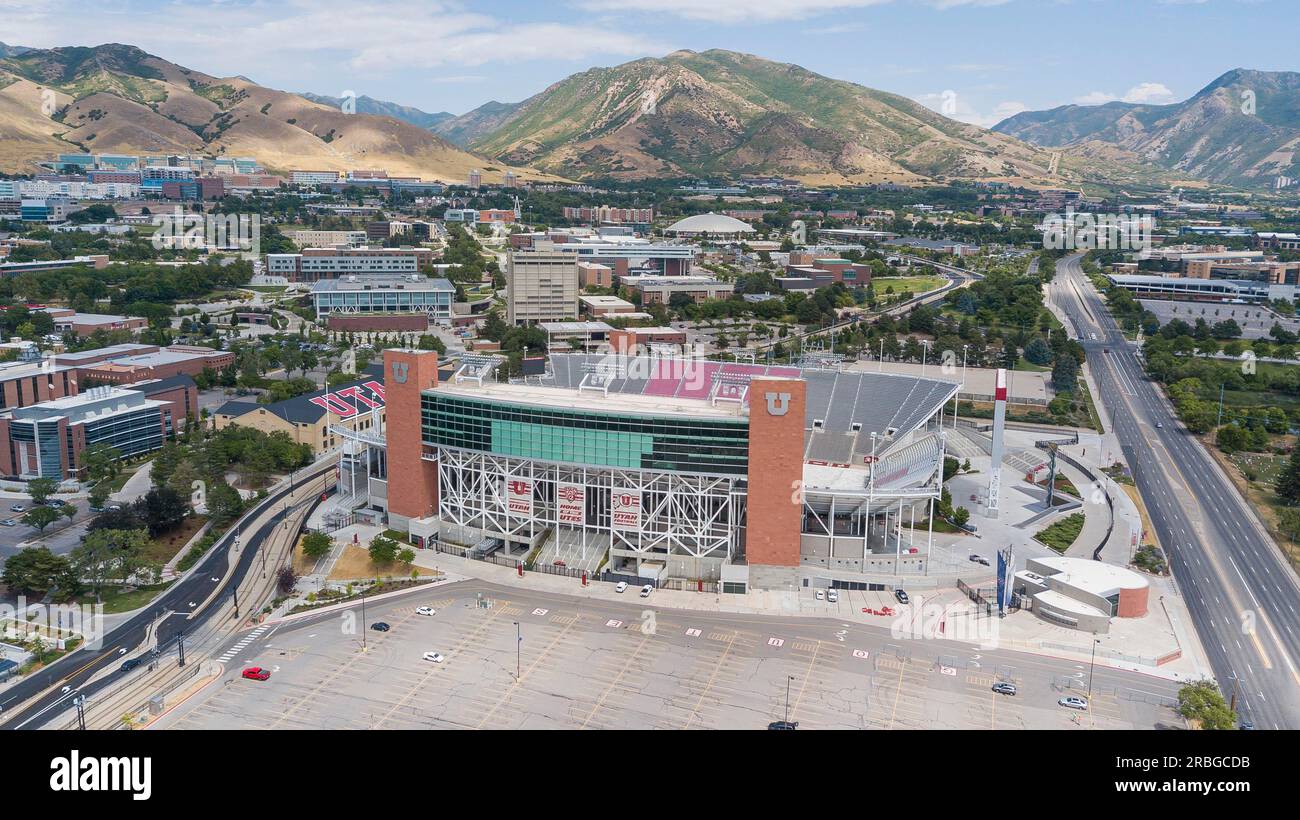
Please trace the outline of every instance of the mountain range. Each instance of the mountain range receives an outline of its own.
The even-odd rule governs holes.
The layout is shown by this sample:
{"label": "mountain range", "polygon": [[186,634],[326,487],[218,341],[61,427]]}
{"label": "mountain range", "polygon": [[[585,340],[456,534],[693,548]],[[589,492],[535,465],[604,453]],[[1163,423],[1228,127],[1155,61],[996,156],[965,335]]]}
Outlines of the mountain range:
{"label": "mountain range", "polygon": [[993,130],[1037,145],[1062,149],[1087,158],[1099,151],[1121,151],[1140,161],[1205,181],[1243,187],[1264,187],[1280,176],[1300,178],[1300,73],[1234,69],[1224,74],[1184,102],[1164,105],[1135,104],[1116,101],[1100,105],[1068,105],[1049,110],[1017,114],[995,125]]}
{"label": "mountain range", "polygon": [[[101,46],[22,50],[0,58],[0,170],[29,173],[38,169],[35,163],[65,152],[182,153],[256,157],[269,171],[284,172],[292,169],[335,170],[382,168],[393,174],[463,182],[471,169],[482,169],[485,181],[499,181],[506,170],[458,147],[430,131],[394,117],[360,113],[352,114],[298,95],[261,86],[243,77],[218,78],[171,63],[129,45],[111,44]],[[553,179],[522,168],[515,170],[521,179]]]}

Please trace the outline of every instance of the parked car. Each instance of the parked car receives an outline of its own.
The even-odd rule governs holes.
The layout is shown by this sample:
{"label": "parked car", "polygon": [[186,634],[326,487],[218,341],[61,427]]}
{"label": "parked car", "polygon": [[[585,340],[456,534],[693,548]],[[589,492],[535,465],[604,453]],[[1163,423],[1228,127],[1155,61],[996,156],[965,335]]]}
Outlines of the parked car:
{"label": "parked car", "polygon": [[641,588],[640,597],[645,598],[649,597],[654,588],[652,585],[647,584]]}
{"label": "parked car", "polygon": [[909,597],[905,590],[898,588],[894,592],[896,600],[901,604],[909,604]]}
{"label": "parked car", "polygon": [[1015,684],[1006,682],[1000,682],[993,684],[992,691],[996,693],[1013,696],[1017,694],[1017,688]]}
{"label": "parked car", "polygon": [[838,592],[837,590],[828,590],[826,594],[827,601],[831,603],[837,603],[839,599]]}
{"label": "parked car", "polygon": [[11,518],[0,521],[0,526],[13,527],[17,525],[17,522]]}
{"label": "parked car", "polygon": [[826,595],[824,591],[819,589],[815,591],[815,596],[816,600],[825,600]]}
{"label": "parked car", "polygon": [[436,663],[442,663],[445,659],[445,657],[439,653],[434,651],[424,652],[423,657],[424,660]]}
{"label": "parked car", "polygon": [[417,615],[428,616],[432,616],[436,614],[436,612],[433,608],[426,606],[421,606],[416,609],[415,612]]}
{"label": "parked car", "polygon": [[1087,701],[1082,698],[1072,696],[1059,699],[1058,704],[1064,707],[1079,710],[1087,710],[1088,706]]}
{"label": "parked car", "polygon": [[990,565],[989,561],[981,556],[977,555],[970,555],[969,558],[970,561],[976,563],[986,566]]}
{"label": "parked car", "polygon": [[136,658],[132,658],[123,662],[120,667],[120,671],[124,672],[128,672],[140,665],[142,659]]}
{"label": "parked car", "polygon": [[616,584],[615,589],[616,593],[621,593],[625,592],[628,587],[628,583],[620,581]]}
{"label": "parked car", "polygon": [[9,508],[13,512],[24,512],[25,510],[24,505],[15,503]]}
{"label": "parked car", "polygon": [[376,631],[385,632],[389,631],[391,627],[388,623],[382,621],[373,623],[370,628]]}
{"label": "parked car", "polygon": [[767,729],[770,730],[797,730],[798,722],[784,721],[775,721],[768,724]]}
{"label": "parked car", "polygon": [[261,681],[267,681],[271,675],[271,671],[260,667],[250,667],[243,670],[242,675],[243,679],[251,679]]}

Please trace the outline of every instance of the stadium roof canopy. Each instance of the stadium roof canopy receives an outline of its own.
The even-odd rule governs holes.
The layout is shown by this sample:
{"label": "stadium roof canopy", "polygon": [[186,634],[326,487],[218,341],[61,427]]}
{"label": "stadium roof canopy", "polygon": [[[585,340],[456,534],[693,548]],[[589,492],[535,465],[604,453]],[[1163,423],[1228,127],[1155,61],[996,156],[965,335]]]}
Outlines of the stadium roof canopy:
{"label": "stadium roof canopy", "polygon": [[755,232],[753,227],[743,221],[727,216],[710,212],[710,213],[691,216],[680,220],[667,228],[666,232],[692,234],[746,234]]}

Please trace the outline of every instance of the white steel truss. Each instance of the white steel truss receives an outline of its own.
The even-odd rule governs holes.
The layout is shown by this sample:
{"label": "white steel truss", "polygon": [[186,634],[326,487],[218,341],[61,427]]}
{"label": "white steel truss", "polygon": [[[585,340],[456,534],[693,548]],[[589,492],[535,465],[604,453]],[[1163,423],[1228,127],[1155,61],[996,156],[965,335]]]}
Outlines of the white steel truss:
{"label": "white steel truss", "polygon": [[[550,529],[561,527],[583,531],[583,544],[606,545],[647,555],[732,556],[739,553],[745,501],[741,476],[729,477],[604,467],[579,466],[501,456],[451,448],[439,448],[424,457],[437,462],[439,474],[439,516],[454,525],[534,543]],[[575,524],[558,521],[557,484],[576,484],[585,488],[584,524]],[[640,500],[639,524],[614,526],[611,495],[615,492],[636,492]],[[509,510],[506,487],[512,479],[532,484],[532,496],[528,515]]]}

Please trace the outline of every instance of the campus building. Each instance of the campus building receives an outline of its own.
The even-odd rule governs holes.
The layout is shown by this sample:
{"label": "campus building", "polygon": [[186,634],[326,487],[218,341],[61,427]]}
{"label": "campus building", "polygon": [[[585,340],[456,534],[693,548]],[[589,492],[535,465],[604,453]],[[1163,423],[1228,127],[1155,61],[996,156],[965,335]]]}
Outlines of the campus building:
{"label": "campus building", "polygon": [[85,448],[102,443],[115,447],[125,458],[157,450],[177,429],[173,401],[151,399],[144,391],[110,387],[96,387],[79,394],[0,412],[0,473],[9,478],[28,479],[42,477],[60,480],[78,477],[82,468],[80,457]]}
{"label": "campus building", "polygon": [[312,285],[312,294],[317,315],[323,317],[336,315],[424,314],[431,323],[450,324],[455,288],[449,280],[413,274],[402,276],[347,276],[342,278],[319,280]]}
{"label": "campus building", "polygon": [[430,270],[433,264],[433,252],[426,248],[307,248],[298,253],[282,254],[266,254],[266,275],[284,277],[290,282],[315,282],[319,280],[352,275],[358,276],[404,274],[416,274]]}
{"label": "campus building", "polygon": [[513,325],[530,325],[545,321],[558,321],[575,318],[578,314],[579,273],[576,254],[571,250],[549,243],[538,243],[533,250],[517,250],[509,252],[506,279],[508,322]]}
{"label": "campus building", "polygon": [[959,388],[955,382],[893,375],[657,357],[553,354],[543,372],[508,384],[494,380],[495,359],[466,355],[453,375],[439,374],[436,354],[410,350],[386,350],[384,363],[389,473],[402,476],[384,489],[390,526],[447,551],[498,550],[517,561],[536,553],[538,563],[605,571],[649,582],[709,583],[726,592],[811,585],[856,588],[925,572],[929,554],[927,522],[940,495],[943,457],[942,409]]}

